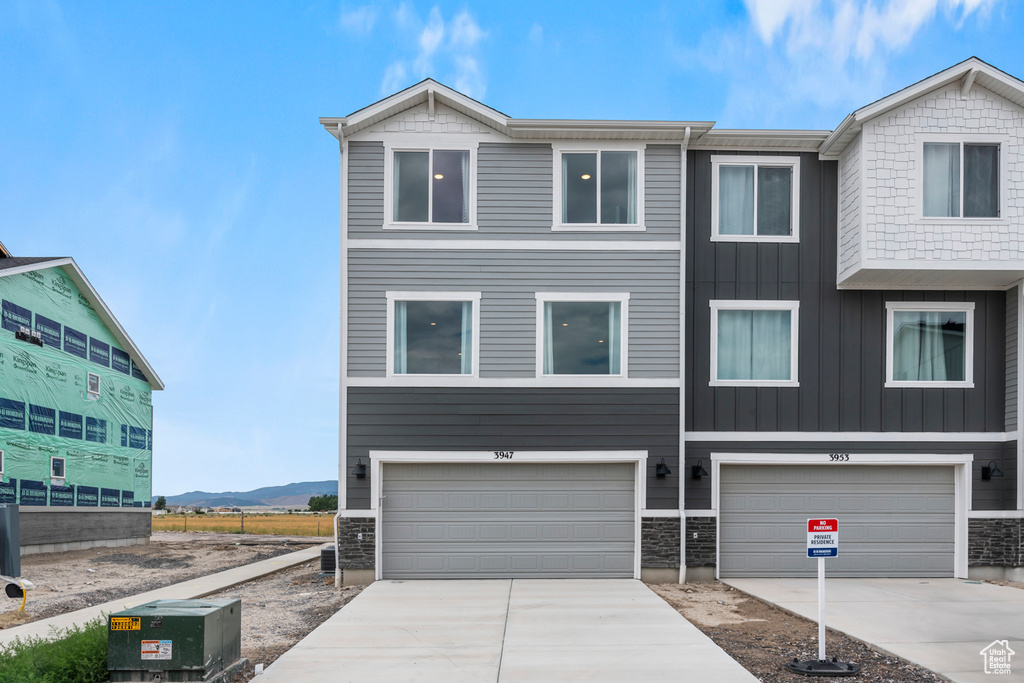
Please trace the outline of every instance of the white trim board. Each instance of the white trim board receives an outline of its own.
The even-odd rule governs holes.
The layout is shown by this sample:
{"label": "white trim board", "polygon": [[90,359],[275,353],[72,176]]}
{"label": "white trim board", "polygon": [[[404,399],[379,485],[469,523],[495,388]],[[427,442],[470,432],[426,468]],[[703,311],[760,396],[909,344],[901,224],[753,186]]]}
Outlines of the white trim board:
{"label": "white trim board", "polygon": [[685,432],[684,438],[688,442],[781,442],[832,443],[850,444],[858,442],[871,443],[901,442],[956,443],[1001,443],[1017,440],[1020,432],[845,432],[724,432],[702,431],[700,432]]}
{"label": "white trim board", "polygon": [[347,240],[349,249],[468,250],[547,250],[572,251],[680,251],[680,241],[647,240],[610,240],[592,239],[584,240],[532,239],[516,240],[483,238],[474,240],[437,238],[426,239],[380,238],[356,238]]}
{"label": "white trim board", "polygon": [[[390,463],[442,464],[447,463],[492,463],[498,465],[520,463],[608,463],[615,462],[632,463],[634,467],[634,578],[639,580],[641,565],[641,526],[642,512],[646,507],[646,468],[648,451],[423,451],[369,450],[370,502],[371,510],[375,517],[375,580],[382,579],[382,519],[378,512],[382,491],[383,464]],[[510,458],[498,457],[499,452],[512,454]]]}
{"label": "white trim board", "polygon": [[549,375],[541,377],[511,378],[482,378],[465,375],[437,375],[429,376],[407,375],[395,375],[391,377],[349,377],[347,383],[348,387],[455,387],[478,388],[658,388],[675,388],[681,386],[679,378],[631,378],[607,375]]}
{"label": "white trim board", "polygon": [[[940,466],[945,465],[954,467],[954,578],[968,578],[968,515],[972,498],[971,466],[975,457],[970,454],[850,454],[852,460],[843,462],[832,461],[829,453],[813,454],[784,454],[716,453],[711,453],[712,508],[720,512],[720,471],[722,465],[823,465],[841,467],[911,465],[916,466]],[[720,563],[720,517],[716,525],[716,559],[715,578],[719,579]]]}

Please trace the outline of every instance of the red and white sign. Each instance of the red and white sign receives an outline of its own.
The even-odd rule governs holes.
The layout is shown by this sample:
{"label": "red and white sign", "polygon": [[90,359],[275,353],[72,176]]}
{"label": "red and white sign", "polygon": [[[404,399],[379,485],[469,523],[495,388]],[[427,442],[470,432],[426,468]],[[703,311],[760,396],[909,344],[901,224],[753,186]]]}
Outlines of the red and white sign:
{"label": "red and white sign", "polygon": [[808,519],[807,530],[807,554],[808,558],[823,557],[836,557],[838,553],[838,519],[824,519],[816,518]]}

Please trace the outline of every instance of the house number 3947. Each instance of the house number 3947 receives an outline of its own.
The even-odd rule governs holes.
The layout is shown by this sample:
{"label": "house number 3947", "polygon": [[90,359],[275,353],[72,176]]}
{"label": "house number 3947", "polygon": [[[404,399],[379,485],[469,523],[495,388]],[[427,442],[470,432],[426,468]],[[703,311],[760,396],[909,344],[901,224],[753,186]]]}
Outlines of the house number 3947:
{"label": "house number 3947", "polygon": [[512,451],[494,451],[494,459],[501,460],[507,460],[512,459],[514,452]]}

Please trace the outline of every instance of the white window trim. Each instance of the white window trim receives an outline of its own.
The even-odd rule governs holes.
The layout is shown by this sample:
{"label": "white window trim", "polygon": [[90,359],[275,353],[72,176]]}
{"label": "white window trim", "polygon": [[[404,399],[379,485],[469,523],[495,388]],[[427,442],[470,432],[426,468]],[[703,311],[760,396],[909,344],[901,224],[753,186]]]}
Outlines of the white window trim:
{"label": "white window trim", "polygon": [[[534,294],[537,302],[536,313],[536,328],[535,353],[536,357],[535,374],[536,378],[544,378],[549,380],[557,378],[563,380],[565,386],[573,386],[581,378],[628,378],[628,328],[628,305],[630,293],[572,292],[538,292]],[[548,302],[620,303],[620,374],[581,375],[575,374],[545,374],[543,370],[544,306]]]}
{"label": "white window trim", "polygon": [[[461,142],[442,137],[435,136],[416,139],[416,144],[385,144],[384,192],[385,216],[383,227],[386,230],[415,230],[458,231],[477,230],[476,213],[477,179],[477,151],[479,142]],[[468,151],[470,156],[469,208],[468,223],[406,222],[396,221],[394,217],[394,152],[429,152],[432,167],[433,152],[438,150],[443,151]],[[428,190],[428,196],[432,197],[432,191]],[[430,209],[428,204],[428,217]]]}
{"label": "white window trim", "polygon": [[[799,313],[799,301],[753,300],[713,300],[709,302],[711,313],[710,336],[711,340],[710,357],[710,375],[709,386],[754,387],[798,387]],[[789,380],[768,380],[764,379],[746,380],[721,380],[717,378],[718,312],[724,310],[752,311],[756,310],[789,311],[791,315],[791,353],[790,357],[791,376]]]}
{"label": "white window trim", "polygon": [[642,512],[646,509],[647,495],[647,451],[513,451],[513,460],[495,460],[495,451],[456,451],[440,453],[436,451],[371,451],[369,452],[370,508],[365,516],[375,519],[375,579],[382,579],[382,555],[383,529],[380,504],[382,500],[384,465],[390,463],[464,463],[481,462],[499,465],[514,463],[595,463],[623,462],[634,465],[634,565],[634,578],[639,578],[641,570],[641,554],[640,549]]}
{"label": "white window trim", "polygon": [[[918,388],[974,388],[973,370],[974,350],[974,312],[975,304],[971,302],[886,302],[886,368],[885,387]],[[894,315],[896,311],[925,312],[938,312],[949,311],[966,313],[965,346],[965,381],[897,381],[893,379],[894,323]]]}
{"label": "white window trim", "polygon": [[[1008,137],[997,134],[972,134],[958,133],[942,134],[921,134],[916,141],[916,164],[913,172],[915,187],[917,194],[915,222],[922,224],[1008,224],[1007,210],[1008,178],[1009,169],[1007,159],[1011,141]],[[923,149],[925,143],[958,143],[960,151],[960,216],[952,217],[928,217],[924,215],[924,154]],[[964,144],[999,144],[999,217],[963,217],[964,196],[963,187],[965,175],[963,157]]]}
{"label": "white window trim", "polygon": [[[50,472],[49,470],[51,485],[55,484],[62,487],[67,477],[67,459],[63,456],[51,456],[50,461]],[[63,476],[56,476],[54,473],[54,463],[57,459],[63,462]]]}
{"label": "white window trim", "polygon": [[[635,232],[646,231],[645,216],[645,162],[644,157],[645,145],[633,143],[602,142],[599,146],[589,142],[576,144],[568,143],[561,143],[553,147],[554,154],[553,185],[552,189],[553,203],[553,231],[600,232]],[[631,151],[637,153],[637,223],[631,224],[579,223],[562,223],[562,153],[595,153],[598,157],[598,216],[600,212],[600,165],[601,153],[607,151]]]}
{"label": "white window trim", "polygon": [[831,460],[830,454],[734,453],[721,453],[711,452],[712,507],[716,512],[716,561],[715,578],[719,578],[721,498],[720,493],[721,467],[732,465],[810,465],[823,464],[833,467],[854,467],[876,465],[952,466],[954,470],[954,578],[968,578],[968,525],[967,521],[972,499],[972,489],[971,468],[974,458],[973,454],[930,454],[926,453],[874,454],[851,454],[851,461],[839,463]]}
{"label": "white window trim", "polygon": [[[750,156],[712,155],[711,160],[712,165],[711,186],[711,211],[712,241],[738,242],[799,243],[800,156]],[[754,198],[754,235],[719,234],[719,174],[721,166],[751,166],[755,167]],[[790,167],[793,173],[791,199],[791,234],[783,236],[763,235],[756,234],[757,226],[757,195],[758,191],[757,170],[758,166],[773,167]]]}
{"label": "white window trim", "polygon": [[[99,397],[101,390],[101,378],[99,374],[90,372],[87,372],[87,380],[86,391],[89,396],[94,397]],[[89,388],[93,377],[96,381],[96,390],[94,391]]]}
{"label": "white window trim", "polygon": [[[480,339],[480,312],[481,292],[466,292],[386,291],[386,313],[387,317],[386,330],[386,377],[399,381],[407,379],[412,383],[425,379],[466,380],[479,377],[480,355],[479,351]],[[471,302],[473,334],[472,343],[472,372],[468,374],[427,374],[423,373],[405,374],[395,374],[394,369],[394,325],[395,303],[399,301],[438,301]]]}

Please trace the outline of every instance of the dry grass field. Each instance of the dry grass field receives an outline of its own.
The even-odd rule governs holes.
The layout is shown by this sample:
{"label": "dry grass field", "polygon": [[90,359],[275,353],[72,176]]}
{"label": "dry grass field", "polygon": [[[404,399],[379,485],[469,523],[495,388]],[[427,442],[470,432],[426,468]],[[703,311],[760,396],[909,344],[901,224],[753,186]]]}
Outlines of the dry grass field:
{"label": "dry grass field", "polygon": [[[248,514],[244,514],[244,532],[254,534],[304,536],[332,536],[332,514]],[[196,515],[167,514],[153,517],[152,525],[153,531],[201,531],[231,533],[241,533],[243,521],[241,514],[212,514]]]}

